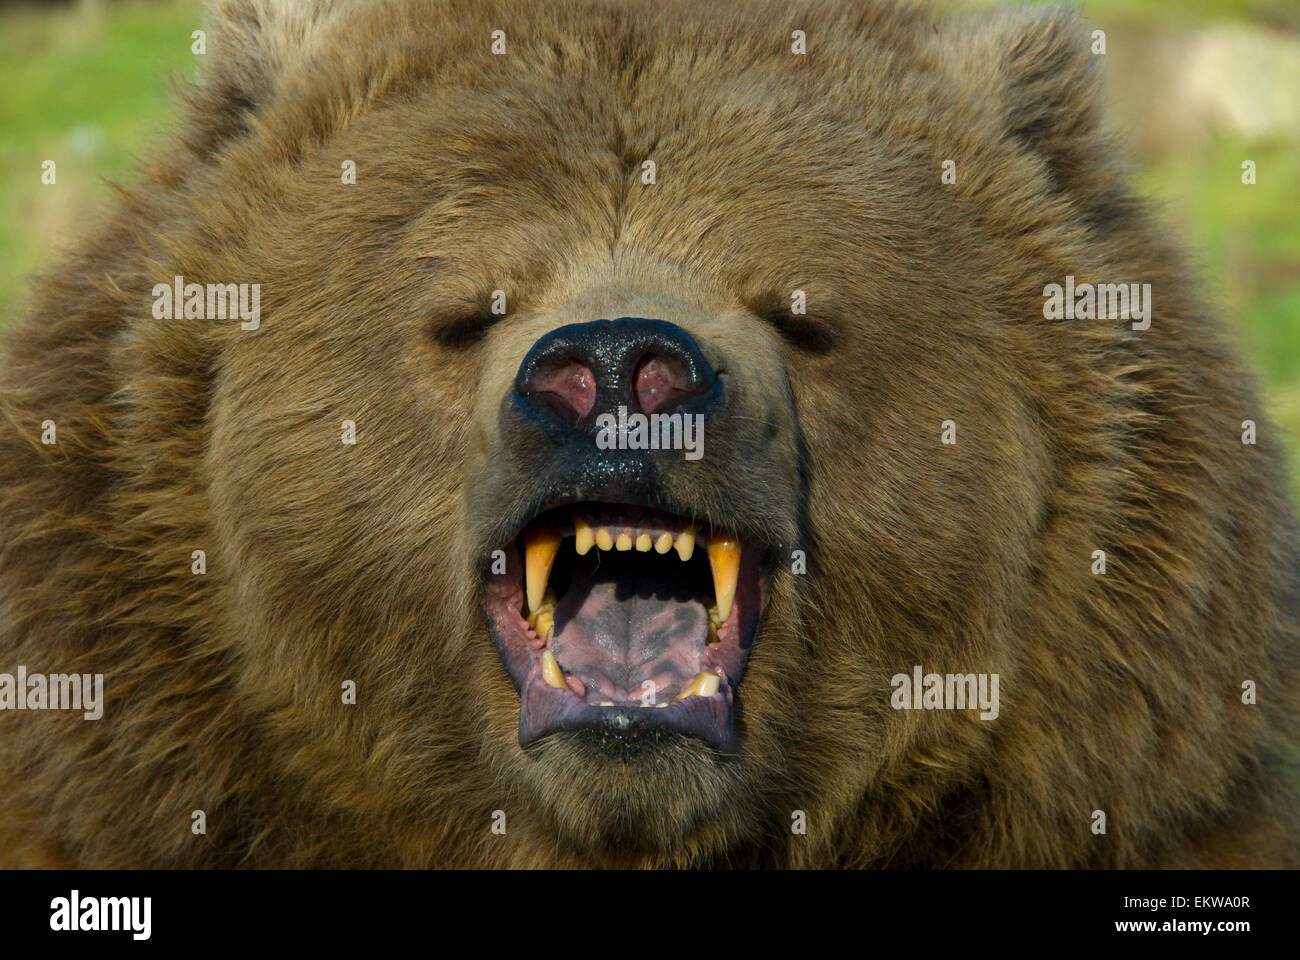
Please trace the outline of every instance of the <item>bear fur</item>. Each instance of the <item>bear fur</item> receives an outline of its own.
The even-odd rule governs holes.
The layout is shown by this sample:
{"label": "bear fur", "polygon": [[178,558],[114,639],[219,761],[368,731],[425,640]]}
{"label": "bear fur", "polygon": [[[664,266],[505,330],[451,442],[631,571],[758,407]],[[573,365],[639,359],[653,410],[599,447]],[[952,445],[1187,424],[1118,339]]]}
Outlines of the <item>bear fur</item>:
{"label": "bear fur", "polygon": [[[6,866],[160,867],[573,866],[1015,867],[1280,866],[1299,862],[1295,778],[1300,569],[1281,444],[1182,256],[1140,199],[1099,116],[1099,61],[1077,16],[1059,8],[950,14],[889,2],[395,0],[388,2],[221,0],[210,11],[208,55],[174,138],[157,149],[91,236],[36,283],[31,305],[8,334],[0,377],[0,669],[104,674],[105,716],[88,722],[76,711],[0,712],[0,858]],[[494,415],[528,347],[554,326],[603,316],[668,316],[737,360],[733,375],[796,468],[767,492],[789,522],[771,535],[784,552],[737,703],[743,743],[734,757],[686,743],[663,755],[603,756],[559,740],[525,752],[515,738],[520,700],[488,639],[478,601],[486,538],[506,504],[475,493],[501,446]],[[999,674],[1000,714],[892,708],[892,676],[924,671]],[[1044,317],[1044,286],[1074,281],[1151,283],[1152,323]],[[153,288],[180,276],[193,283],[260,283],[260,327],[197,317],[155,318]],[[744,488],[750,463],[718,458],[708,482]],[[743,511],[703,497],[709,519],[744,522]],[[506,291],[505,317],[485,308],[493,290]],[[788,310],[792,290],[806,292],[807,313]]]}

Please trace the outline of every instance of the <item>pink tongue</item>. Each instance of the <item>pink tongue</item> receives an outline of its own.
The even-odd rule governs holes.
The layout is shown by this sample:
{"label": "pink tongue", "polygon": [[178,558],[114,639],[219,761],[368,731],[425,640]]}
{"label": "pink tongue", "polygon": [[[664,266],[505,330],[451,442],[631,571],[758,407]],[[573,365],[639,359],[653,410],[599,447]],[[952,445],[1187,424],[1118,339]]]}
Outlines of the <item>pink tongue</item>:
{"label": "pink tongue", "polygon": [[587,703],[603,702],[649,704],[667,702],[700,671],[700,660],[707,638],[707,614],[702,603],[686,595],[679,584],[642,575],[638,579],[625,563],[608,555],[589,578],[575,583],[561,600],[555,612],[556,632],[551,646],[562,668],[584,681]]}

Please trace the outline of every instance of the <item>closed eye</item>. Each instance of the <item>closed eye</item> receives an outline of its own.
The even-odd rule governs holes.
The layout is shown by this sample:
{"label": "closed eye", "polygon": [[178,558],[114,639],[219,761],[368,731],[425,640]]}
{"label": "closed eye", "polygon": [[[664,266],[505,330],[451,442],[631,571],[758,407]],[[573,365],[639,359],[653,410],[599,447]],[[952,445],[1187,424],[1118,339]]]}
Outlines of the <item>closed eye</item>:
{"label": "closed eye", "polygon": [[834,345],[835,339],[830,327],[825,319],[809,314],[797,314],[793,312],[787,299],[775,293],[768,293],[760,297],[750,306],[762,319],[776,329],[785,341],[798,349],[815,354],[826,354]]}
{"label": "closed eye", "polygon": [[430,323],[430,334],[440,346],[451,348],[462,348],[474,345],[482,339],[492,325],[501,320],[504,316],[492,313],[490,296],[485,293],[474,299],[458,304],[448,304],[446,311],[440,313]]}

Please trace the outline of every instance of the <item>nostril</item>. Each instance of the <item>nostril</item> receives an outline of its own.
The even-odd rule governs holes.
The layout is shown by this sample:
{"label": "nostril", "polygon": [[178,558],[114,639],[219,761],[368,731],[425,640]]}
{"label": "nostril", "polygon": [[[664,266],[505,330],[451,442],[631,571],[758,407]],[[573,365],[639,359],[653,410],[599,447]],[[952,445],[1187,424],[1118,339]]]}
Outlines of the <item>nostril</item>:
{"label": "nostril", "polygon": [[571,358],[560,363],[548,366],[531,377],[527,385],[527,392],[537,401],[548,405],[568,421],[575,424],[584,419],[592,410],[596,401],[596,383],[594,374],[588,366],[577,359]]}
{"label": "nostril", "polygon": [[690,379],[680,363],[654,353],[640,359],[635,369],[633,391],[635,401],[641,412],[648,414],[660,409],[670,407],[680,400],[695,392]]}
{"label": "nostril", "polygon": [[539,338],[524,356],[515,379],[512,405],[520,414],[557,439],[572,435],[570,431],[589,432],[597,413],[615,414],[625,407],[650,415],[688,406],[700,413],[710,412],[721,399],[721,384],[707,358],[687,331],[670,322],[649,318],[621,317],[560,326]]}

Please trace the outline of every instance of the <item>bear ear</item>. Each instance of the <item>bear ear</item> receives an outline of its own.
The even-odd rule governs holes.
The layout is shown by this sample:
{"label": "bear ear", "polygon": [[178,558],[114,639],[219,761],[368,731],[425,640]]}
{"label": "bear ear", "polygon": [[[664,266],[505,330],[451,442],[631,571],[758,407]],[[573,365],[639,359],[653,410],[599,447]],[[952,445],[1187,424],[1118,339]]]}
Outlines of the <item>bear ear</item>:
{"label": "bear ear", "polygon": [[1114,190],[1113,152],[1104,132],[1101,117],[1102,69],[1093,51],[1094,37],[1072,7],[1003,9],[978,16],[968,15],[957,25],[973,42],[968,51],[975,59],[964,64],[973,74],[986,76],[994,98],[999,136],[1016,142],[1043,162],[1053,188],[1077,199],[1092,198],[1099,201]]}
{"label": "bear ear", "polygon": [[281,81],[292,73],[299,64],[311,60],[314,47],[347,10],[347,0],[210,0],[205,12],[206,54],[198,87],[186,95],[199,128],[198,150],[206,152],[246,129],[248,117],[266,106],[274,97]]}

